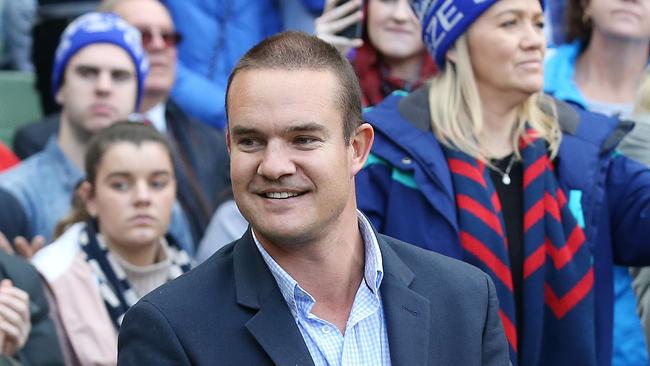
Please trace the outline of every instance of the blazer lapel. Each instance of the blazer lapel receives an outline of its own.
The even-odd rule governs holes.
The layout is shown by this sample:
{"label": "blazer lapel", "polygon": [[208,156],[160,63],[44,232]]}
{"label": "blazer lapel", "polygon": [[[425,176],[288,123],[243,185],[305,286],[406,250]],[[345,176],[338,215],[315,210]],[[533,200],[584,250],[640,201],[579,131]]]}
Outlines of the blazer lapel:
{"label": "blazer lapel", "polygon": [[234,261],[235,284],[237,301],[240,305],[259,310],[245,325],[248,330],[276,365],[314,365],[311,356],[293,317],[288,308],[273,277],[256,247],[249,227],[248,230],[235,246]]}
{"label": "blazer lapel", "polygon": [[429,363],[428,356],[436,353],[430,349],[430,301],[409,288],[415,276],[380,235],[377,235],[380,246],[385,274],[381,284],[380,290],[387,327],[388,338],[392,363],[396,365],[425,365]]}

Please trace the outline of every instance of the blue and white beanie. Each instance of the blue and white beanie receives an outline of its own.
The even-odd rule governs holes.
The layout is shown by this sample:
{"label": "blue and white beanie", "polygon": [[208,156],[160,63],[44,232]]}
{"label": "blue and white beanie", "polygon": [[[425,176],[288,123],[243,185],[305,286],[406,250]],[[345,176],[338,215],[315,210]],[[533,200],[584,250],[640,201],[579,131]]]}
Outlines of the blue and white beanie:
{"label": "blue and white beanie", "polygon": [[67,26],[61,37],[55,56],[52,77],[52,91],[55,96],[60,87],[65,70],[71,57],[84,47],[99,43],[107,43],[115,45],[125,50],[131,58],[134,63],[138,81],[135,108],[139,107],[142,97],[145,79],[149,68],[149,64],[142,46],[140,32],[114,13],[106,13],[92,12],[80,16]]}
{"label": "blue and white beanie", "polygon": [[[452,47],[455,42],[471,25],[480,15],[499,0],[411,0],[411,5],[422,26],[422,36],[424,42],[439,68],[444,69],[446,52]],[[540,0],[542,7],[544,7],[544,0]]]}

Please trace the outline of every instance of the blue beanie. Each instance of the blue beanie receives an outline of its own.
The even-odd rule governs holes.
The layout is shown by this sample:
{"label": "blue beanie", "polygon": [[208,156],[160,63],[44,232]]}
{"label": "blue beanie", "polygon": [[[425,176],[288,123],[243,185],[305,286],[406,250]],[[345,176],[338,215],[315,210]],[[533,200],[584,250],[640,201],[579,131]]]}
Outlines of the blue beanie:
{"label": "blue beanie", "polygon": [[84,47],[100,43],[107,43],[115,45],[125,50],[134,63],[137,79],[137,93],[135,109],[139,108],[142,97],[145,79],[148,71],[149,65],[142,46],[140,32],[114,13],[101,13],[93,12],[80,16],[68,25],[63,33],[55,55],[52,77],[52,94],[56,95],[61,85],[64,72],[71,57]]}
{"label": "blue beanie", "polygon": [[[411,0],[411,5],[422,26],[422,32],[423,40],[428,50],[435,60],[440,69],[444,68],[446,53],[453,45],[458,38],[463,34],[480,15],[499,0]],[[544,0],[540,0],[542,7],[544,7]]]}

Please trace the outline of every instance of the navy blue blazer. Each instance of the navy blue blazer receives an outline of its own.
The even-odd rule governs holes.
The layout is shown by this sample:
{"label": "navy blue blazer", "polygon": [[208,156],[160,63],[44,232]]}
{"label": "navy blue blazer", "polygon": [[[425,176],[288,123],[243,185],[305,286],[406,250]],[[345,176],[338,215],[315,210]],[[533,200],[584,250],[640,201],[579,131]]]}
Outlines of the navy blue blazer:
{"label": "navy blue blazer", "polygon": [[[249,229],[241,239],[223,248],[197,268],[151,292],[128,311],[120,328],[118,365],[313,365],[308,349],[273,277],[256,247]],[[478,365],[509,365],[508,347],[498,312],[498,302],[494,286],[489,277],[478,269],[467,264],[382,235],[377,235],[383,260],[384,276],[380,288],[387,326],[392,365],[436,365],[465,366]]]}

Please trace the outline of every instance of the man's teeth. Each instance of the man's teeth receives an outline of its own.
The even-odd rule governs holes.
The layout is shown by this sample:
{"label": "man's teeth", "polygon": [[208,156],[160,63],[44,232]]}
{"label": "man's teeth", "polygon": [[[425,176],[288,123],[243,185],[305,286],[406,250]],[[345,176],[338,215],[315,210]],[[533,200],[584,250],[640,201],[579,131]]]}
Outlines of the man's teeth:
{"label": "man's teeth", "polygon": [[298,193],[290,192],[268,192],[264,195],[268,198],[279,199],[283,199],[291,197],[294,197],[299,195]]}

